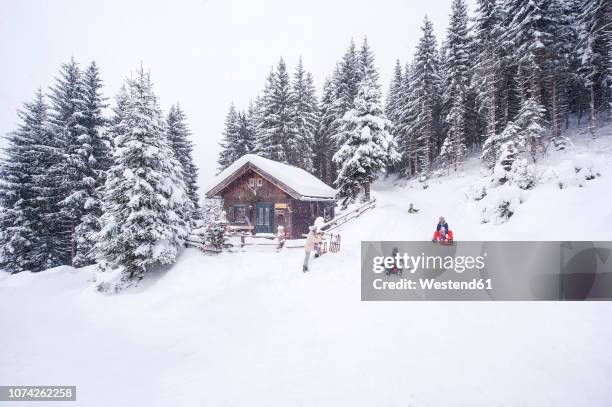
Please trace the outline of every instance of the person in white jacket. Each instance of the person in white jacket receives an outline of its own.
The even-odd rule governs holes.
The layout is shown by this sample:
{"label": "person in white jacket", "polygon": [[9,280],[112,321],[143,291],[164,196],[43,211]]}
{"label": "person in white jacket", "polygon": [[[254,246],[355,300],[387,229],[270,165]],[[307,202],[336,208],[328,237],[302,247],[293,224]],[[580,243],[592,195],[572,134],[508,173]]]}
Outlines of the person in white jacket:
{"label": "person in white jacket", "polygon": [[319,233],[318,228],[314,225],[309,227],[309,232],[306,239],[305,248],[305,254],[303,266],[303,272],[309,272],[308,266],[311,252],[315,250],[315,257],[319,257],[320,243],[323,240],[322,233]]}

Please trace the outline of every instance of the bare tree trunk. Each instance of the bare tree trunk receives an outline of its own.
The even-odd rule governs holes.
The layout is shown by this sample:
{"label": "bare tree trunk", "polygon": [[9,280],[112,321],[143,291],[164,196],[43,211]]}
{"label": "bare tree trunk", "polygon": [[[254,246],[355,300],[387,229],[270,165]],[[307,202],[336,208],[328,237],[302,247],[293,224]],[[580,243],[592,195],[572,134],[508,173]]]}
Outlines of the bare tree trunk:
{"label": "bare tree trunk", "polygon": [[596,128],[596,119],[595,98],[595,86],[594,82],[592,82],[590,88],[590,113],[591,119],[590,130],[593,138],[595,138],[596,132],[595,134]]}
{"label": "bare tree trunk", "polygon": [[368,200],[369,202],[371,198],[370,189],[370,183],[368,182],[367,181],[364,185],[364,192],[366,203]]}
{"label": "bare tree trunk", "polygon": [[71,228],[70,226],[71,232],[71,253],[70,264],[74,266],[74,260],[76,256],[77,249],[77,245],[75,233],[75,227],[73,222],[71,222]]}
{"label": "bare tree trunk", "polygon": [[557,82],[554,78],[552,81],[552,87],[551,91],[552,93],[551,97],[552,101],[552,110],[551,114],[553,138],[558,138],[560,135],[560,127],[558,110],[557,89]]}

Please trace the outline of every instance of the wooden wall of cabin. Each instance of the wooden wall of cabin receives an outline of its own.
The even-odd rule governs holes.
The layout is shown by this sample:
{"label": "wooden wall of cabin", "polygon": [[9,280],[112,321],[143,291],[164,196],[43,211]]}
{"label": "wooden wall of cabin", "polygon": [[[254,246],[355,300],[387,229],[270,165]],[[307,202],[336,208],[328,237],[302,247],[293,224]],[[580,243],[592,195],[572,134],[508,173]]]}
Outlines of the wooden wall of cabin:
{"label": "wooden wall of cabin", "polygon": [[[291,208],[293,199],[286,193],[274,184],[257,174],[253,170],[249,169],[224,189],[222,195],[224,202],[224,208],[231,224],[239,224],[231,215],[231,207],[237,205],[247,205],[249,223],[255,227],[256,203],[268,203],[279,204],[287,208],[275,208],[272,229],[275,234],[278,226],[283,224],[288,235],[293,237]],[[256,193],[249,186],[249,181],[252,177],[255,181],[255,186],[260,179],[261,186],[255,187]]]}
{"label": "wooden wall of cabin", "polygon": [[325,208],[329,208],[327,214],[329,219],[334,218],[334,212],[335,202],[323,201],[301,201],[292,199],[292,205],[293,211],[292,215],[293,225],[293,238],[301,238],[303,234],[307,234],[309,230],[309,226],[313,225],[317,217],[321,217],[326,218]]}

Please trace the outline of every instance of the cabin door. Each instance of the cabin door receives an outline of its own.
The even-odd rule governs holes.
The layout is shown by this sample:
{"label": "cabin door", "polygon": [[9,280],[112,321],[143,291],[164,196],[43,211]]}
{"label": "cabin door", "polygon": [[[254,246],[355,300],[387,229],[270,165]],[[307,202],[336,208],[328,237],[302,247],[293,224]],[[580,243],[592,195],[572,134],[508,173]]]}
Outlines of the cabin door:
{"label": "cabin door", "polygon": [[269,203],[256,203],[256,226],[255,233],[273,233],[273,204]]}

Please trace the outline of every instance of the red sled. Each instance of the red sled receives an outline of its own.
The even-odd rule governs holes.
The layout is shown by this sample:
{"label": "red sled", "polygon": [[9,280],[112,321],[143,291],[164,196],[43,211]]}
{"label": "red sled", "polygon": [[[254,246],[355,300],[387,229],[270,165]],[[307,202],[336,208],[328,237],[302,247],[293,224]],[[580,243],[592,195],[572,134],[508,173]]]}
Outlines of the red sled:
{"label": "red sled", "polygon": [[436,231],[433,237],[432,242],[437,242],[443,245],[452,245],[453,243],[453,234],[451,230],[449,230],[444,236],[440,231]]}

